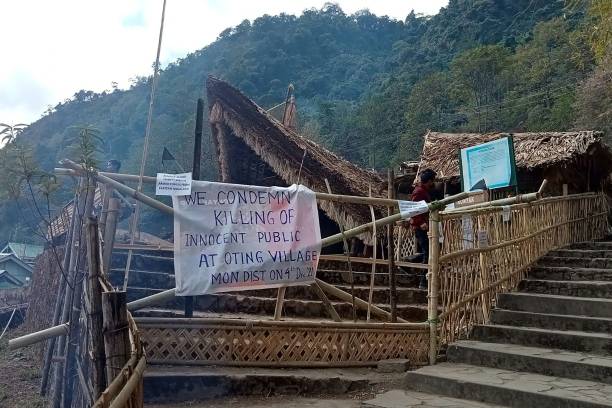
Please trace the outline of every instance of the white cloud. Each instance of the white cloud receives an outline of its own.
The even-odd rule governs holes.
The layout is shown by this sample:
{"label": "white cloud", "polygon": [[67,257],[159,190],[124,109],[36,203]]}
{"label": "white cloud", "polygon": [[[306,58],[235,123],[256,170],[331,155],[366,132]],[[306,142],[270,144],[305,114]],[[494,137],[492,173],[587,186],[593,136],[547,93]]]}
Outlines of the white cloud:
{"label": "white cloud", "polygon": [[[101,91],[109,88],[114,80],[122,87],[129,86],[129,79],[137,75],[149,75],[155,56],[162,0],[114,0],[98,1],[64,0],[45,1],[35,0],[1,1],[0,14],[4,19],[0,27],[2,61],[0,65],[0,122],[16,123],[33,121],[40,117],[48,105],[54,105],[82,89]],[[213,42],[223,29],[239,24],[244,19],[252,20],[264,14],[299,14],[306,8],[321,8],[325,0],[167,0],[166,18],[161,59],[164,64]],[[376,14],[402,19],[414,8],[416,13],[435,14],[448,0],[338,0],[340,5],[347,14],[367,7]]]}

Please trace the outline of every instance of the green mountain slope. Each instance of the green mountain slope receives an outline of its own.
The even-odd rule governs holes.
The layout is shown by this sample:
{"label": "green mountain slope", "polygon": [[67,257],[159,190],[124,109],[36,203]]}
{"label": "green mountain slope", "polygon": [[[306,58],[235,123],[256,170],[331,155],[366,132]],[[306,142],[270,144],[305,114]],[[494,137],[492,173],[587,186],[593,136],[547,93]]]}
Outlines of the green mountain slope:
{"label": "green mountain slope", "polygon": [[[588,38],[580,31],[586,20],[582,3],[569,9],[563,0],[453,0],[434,17],[419,16],[407,10],[405,22],[376,16],[366,11],[347,16],[337,5],[327,4],[321,9],[306,10],[300,17],[288,15],[264,16],[225,30],[214,43],[171,64],[161,72],[155,107],[147,175],[161,170],[161,151],[167,146],[185,169],[190,167],[196,98],[204,95],[204,80],[209,73],[227,80],[265,107],[270,107],[282,101],[289,82],[295,84],[302,132],[359,164],[382,169],[393,161],[414,158],[420,148],[419,136],[425,129],[454,130],[476,129],[484,131],[498,128],[571,127],[575,118],[566,115],[574,102],[576,92],[574,88],[565,93],[552,93],[536,113],[510,102],[541,91],[577,83],[592,71],[594,64],[588,45]],[[136,173],[139,169],[151,78],[136,78],[129,89],[100,93],[82,91],[51,109],[19,136],[19,141],[32,146],[34,156],[42,169],[51,170],[61,157],[70,157],[75,153],[71,141],[80,126],[89,125],[97,129],[103,142],[97,155],[98,160],[118,159],[123,162],[123,171]],[[0,238],[29,233],[19,226],[28,215],[18,216],[19,204],[6,201],[0,209]],[[216,172],[210,145],[205,142],[203,163],[206,177],[213,178]],[[486,72],[494,86],[482,87],[470,75],[475,72]],[[69,192],[53,194],[56,205],[69,197]],[[534,67],[533,60],[547,62]]]}

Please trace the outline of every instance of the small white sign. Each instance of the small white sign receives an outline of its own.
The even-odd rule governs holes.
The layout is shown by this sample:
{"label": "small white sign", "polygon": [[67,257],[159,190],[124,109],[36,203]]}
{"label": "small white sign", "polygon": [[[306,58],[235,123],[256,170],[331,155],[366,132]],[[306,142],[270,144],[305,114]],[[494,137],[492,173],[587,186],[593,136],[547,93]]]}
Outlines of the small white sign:
{"label": "small white sign", "polygon": [[463,249],[470,249],[474,248],[474,241],[473,224],[471,216],[467,214],[462,216],[462,225],[463,245]]}
{"label": "small white sign", "polygon": [[478,233],[478,247],[480,248],[484,248],[488,247],[488,232],[485,230],[479,230]]}
{"label": "small white sign", "polygon": [[191,194],[192,177],[191,173],[172,174],[158,173],[156,181],[156,195],[176,196],[189,195]]}
{"label": "small white sign", "polygon": [[502,206],[502,216],[503,222],[509,222],[511,218],[511,210],[510,206]]}
{"label": "small white sign", "polygon": [[427,203],[424,200],[420,201],[410,201],[398,200],[398,202],[401,218],[405,219],[421,214],[428,212],[429,210]]}

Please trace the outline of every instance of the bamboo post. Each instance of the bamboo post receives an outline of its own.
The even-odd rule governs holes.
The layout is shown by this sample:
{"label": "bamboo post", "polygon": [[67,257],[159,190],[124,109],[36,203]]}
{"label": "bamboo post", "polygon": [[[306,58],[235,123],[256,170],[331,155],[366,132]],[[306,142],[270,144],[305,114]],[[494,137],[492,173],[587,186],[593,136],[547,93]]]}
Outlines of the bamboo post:
{"label": "bamboo post", "polygon": [[[76,215],[77,201],[77,194],[75,194],[73,201],[73,206],[70,223],[64,244],[64,250],[61,268],[62,273],[60,279],[58,290],[58,295],[56,299],[52,323],[52,327],[58,325],[60,321],[64,302],[64,297],[68,283],[66,275],[69,269],[70,255],[73,249],[73,233]],[[47,342],[41,376],[40,395],[45,396],[47,392],[48,383],[51,366],[57,338],[53,337]]]}
{"label": "bamboo post", "polygon": [[[485,252],[480,251],[479,254],[479,263],[480,273],[479,282],[482,289],[488,287],[490,282],[489,275],[489,271],[487,267],[486,256]],[[489,321],[490,311],[490,306],[488,300],[488,293],[483,293],[481,300],[482,305],[483,320],[485,323]],[[484,230],[485,226],[480,217],[478,217],[477,222],[477,233],[480,233],[480,231],[487,231],[487,235],[489,230]],[[479,243],[480,246],[480,240]]]}
{"label": "bamboo post", "polygon": [[279,287],[277,297],[275,308],[274,316],[274,320],[280,320],[282,316],[282,312],[285,294],[286,292],[286,288],[284,285],[283,287]]}
{"label": "bamboo post", "polygon": [[[203,124],[204,102],[202,98],[198,98],[197,102],[194,141],[194,147],[192,171],[192,180],[201,180],[201,157],[202,151],[201,144],[202,146]],[[196,297],[190,296],[184,297],[184,315],[187,319],[193,317],[194,301]]]}
{"label": "bamboo post", "polygon": [[[343,226],[339,224],[340,232],[343,237],[343,249],[345,257],[346,257],[349,275],[349,279],[351,288],[351,292],[352,316],[354,322],[358,321],[357,320],[357,316],[355,304],[355,296],[354,277],[352,269],[352,265],[349,247],[347,239],[344,235],[345,231]],[[333,195],[332,190],[329,182],[327,178],[324,179],[328,193],[328,194]]]}
{"label": "bamboo post", "polygon": [[[390,293],[389,298],[391,314],[391,321],[396,323],[397,317],[397,299],[396,276],[394,261],[395,261],[394,239],[394,224],[387,224],[387,239],[388,267],[389,277]],[[388,171],[388,198],[391,199],[395,198],[394,183],[394,171],[390,168]],[[388,217],[394,214],[394,207],[390,206],[388,208]]]}
{"label": "bamboo post", "polygon": [[102,337],[103,324],[102,313],[102,288],[100,282],[101,262],[101,255],[99,252],[99,236],[97,220],[91,216],[88,221],[87,230],[87,248],[88,270],[87,290],[89,303],[88,318],[87,318],[89,334],[91,343],[91,351],[93,363],[91,376],[93,389],[93,399],[95,400],[101,395],[105,388],[105,374],[104,370],[105,358],[104,344]]}
{"label": "bamboo post", "polygon": [[103,335],[106,360],[106,373],[109,383],[120,373],[122,368],[126,363],[130,356],[129,327],[126,303],[127,295],[125,291],[102,292]]}
{"label": "bamboo post", "polygon": [[65,335],[69,333],[69,323],[65,323],[60,325],[55,326],[45,329],[13,339],[9,340],[8,344],[9,350],[13,350],[21,348],[49,339],[56,337]]}
{"label": "bamboo post", "polygon": [[[368,307],[366,319],[369,323],[371,315],[371,310],[373,295],[375,281],[376,267],[376,262],[372,262],[371,275],[369,291],[368,300]],[[377,259],[377,236],[376,219],[374,209],[372,205],[369,206],[372,222],[373,254],[372,254],[374,261]],[[369,196],[372,196],[371,186],[369,186]]]}
{"label": "bamboo post", "polygon": [[79,235],[79,247],[74,256],[74,273],[72,274],[72,296],[69,303],[70,329],[66,346],[65,357],[66,361],[63,374],[64,382],[62,396],[62,401],[64,408],[70,408],[72,404],[74,377],[76,377],[76,351],[80,336],[80,324],[81,304],[84,286],[82,278],[84,271],[83,265],[85,260],[86,232],[84,226],[84,221],[92,212],[95,193],[95,180],[88,174],[85,178],[85,184],[86,198],[84,207],[77,224]]}
{"label": "bamboo post", "polygon": [[[321,289],[330,295],[334,296],[346,302],[350,302],[352,296],[348,293],[336,287],[317,278],[316,277],[316,281]],[[369,305],[368,301],[355,297],[356,307],[362,310],[368,310],[368,307],[370,307],[372,314],[376,315],[383,318],[390,320],[392,314],[374,305]],[[398,317],[398,321],[406,323],[407,321]]]}
{"label": "bamboo post", "polygon": [[568,194],[568,184],[563,184],[562,187],[562,194],[563,196],[567,196]]}
{"label": "bamboo post", "polygon": [[317,282],[311,285],[311,286],[315,291],[318,295],[327,311],[335,322],[340,322],[342,321],[340,317],[333,306],[328,298],[325,293]]}
{"label": "bamboo post", "polygon": [[110,197],[108,204],[106,226],[104,232],[104,244],[102,258],[102,264],[105,274],[109,274],[112,259],[112,255],[116,230],[120,202],[118,198]]}
{"label": "bamboo post", "polygon": [[439,212],[437,209],[430,212],[429,231],[429,269],[427,283],[428,281],[428,320],[430,328],[430,337],[429,358],[430,364],[435,364],[437,359],[438,339],[438,283],[439,261],[440,250],[439,239]]}

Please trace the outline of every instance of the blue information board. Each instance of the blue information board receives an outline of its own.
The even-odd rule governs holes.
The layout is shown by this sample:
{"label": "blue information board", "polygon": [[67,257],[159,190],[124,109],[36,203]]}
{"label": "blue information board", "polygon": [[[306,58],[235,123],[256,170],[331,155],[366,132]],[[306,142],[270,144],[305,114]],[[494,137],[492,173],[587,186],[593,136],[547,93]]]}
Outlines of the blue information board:
{"label": "blue information board", "polygon": [[509,136],[478,145],[465,148],[460,150],[460,162],[461,178],[463,191],[469,191],[502,188],[516,185],[516,171],[513,140],[511,136]]}

